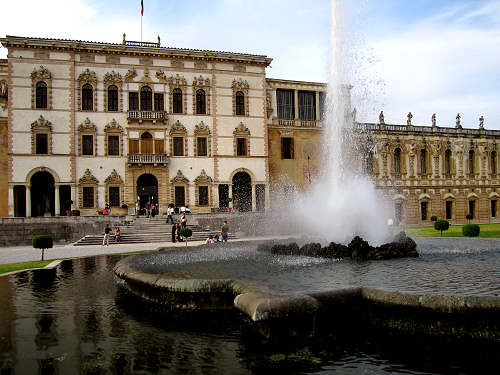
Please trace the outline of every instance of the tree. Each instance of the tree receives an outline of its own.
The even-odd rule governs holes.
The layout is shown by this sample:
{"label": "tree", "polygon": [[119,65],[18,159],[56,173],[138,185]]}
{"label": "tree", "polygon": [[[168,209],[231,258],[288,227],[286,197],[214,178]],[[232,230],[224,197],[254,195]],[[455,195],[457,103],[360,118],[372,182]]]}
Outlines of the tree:
{"label": "tree", "polygon": [[180,236],[182,236],[186,241],[186,245],[187,247],[188,238],[192,236],[192,230],[186,227],[183,227],[180,232]]}
{"label": "tree", "polygon": [[430,220],[433,222],[437,221],[437,216],[431,216]]}
{"label": "tree", "polygon": [[442,232],[448,230],[450,225],[448,221],[446,220],[437,220],[434,224],[434,229],[437,230],[441,231],[441,235],[442,237]]}
{"label": "tree", "polygon": [[466,216],[466,218],[468,221],[469,223],[471,219],[472,220],[474,216],[473,215],[472,213],[468,213]]}
{"label": "tree", "polygon": [[42,235],[38,235],[33,237],[32,240],[32,244],[33,248],[40,249],[42,249],[42,257],[41,259],[43,262],[44,258],[44,250],[53,247],[53,240],[51,235],[43,234]]}

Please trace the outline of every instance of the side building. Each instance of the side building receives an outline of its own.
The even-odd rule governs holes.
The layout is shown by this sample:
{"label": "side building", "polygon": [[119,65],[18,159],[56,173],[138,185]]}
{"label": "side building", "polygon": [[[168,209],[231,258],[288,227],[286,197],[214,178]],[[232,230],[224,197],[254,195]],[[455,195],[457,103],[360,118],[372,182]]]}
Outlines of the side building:
{"label": "side building", "polygon": [[0,59],[0,217],[4,217],[8,216],[8,137],[8,79],[8,60],[4,59]]}
{"label": "side building", "polygon": [[267,118],[265,69],[272,60],[266,56],[235,53],[166,48],[157,43],[127,42],[124,35],[123,42],[119,44],[8,36],[0,41],[8,50],[8,216],[40,216],[63,215],[71,208],[79,210],[82,215],[94,215],[108,203],[114,212],[135,208],[136,202],[143,206],[148,202],[157,203],[162,213],[170,202],[177,206],[188,205],[194,213],[233,206],[242,211],[264,209],[269,204]]}

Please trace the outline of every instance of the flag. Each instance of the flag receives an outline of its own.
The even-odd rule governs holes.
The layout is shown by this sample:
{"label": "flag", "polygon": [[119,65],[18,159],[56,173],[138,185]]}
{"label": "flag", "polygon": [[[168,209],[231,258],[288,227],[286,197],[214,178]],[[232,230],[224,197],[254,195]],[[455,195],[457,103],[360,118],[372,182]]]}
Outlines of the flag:
{"label": "flag", "polygon": [[141,16],[143,16],[144,9],[143,0],[141,0]]}

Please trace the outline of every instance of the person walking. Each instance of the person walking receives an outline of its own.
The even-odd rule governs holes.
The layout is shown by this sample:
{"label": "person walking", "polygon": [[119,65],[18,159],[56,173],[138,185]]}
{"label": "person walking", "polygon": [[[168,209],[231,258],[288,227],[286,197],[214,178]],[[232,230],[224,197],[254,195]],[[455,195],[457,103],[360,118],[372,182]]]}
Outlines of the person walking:
{"label": "person walking", "polygon": [[226,220],[225,219],[224,223],[221,228],[221,232],[222,240],[223,242],[227,242],[228,238],[228,236],[229,228]]}
{"label": "person walking", "polygon": [[172,243],[175,243],[176,241],[177,225],[177,224],[172,221],[171,236]]}
{"label": "person walking", "polygon": [[173,207],[169,207],[167,211],[167,218],[166,222],[167,224],[170,218],[172,224],[174,224],[173,217],[174,212],[174,208]]}
{"label": "person walking", "polygon": [[105,246],[105,242],[107,247],[108,245],[109,247],[109,237],[111,230],[111,226],[110,228],[109,224],[106,224],[105,230],[104,231],[104,235],[103,239],[102,246]]}
{"label": "person walking", "polygon": [[148,219],[150,216],[151,205],[148,201],[145,205],[145,206],[147,217]]}

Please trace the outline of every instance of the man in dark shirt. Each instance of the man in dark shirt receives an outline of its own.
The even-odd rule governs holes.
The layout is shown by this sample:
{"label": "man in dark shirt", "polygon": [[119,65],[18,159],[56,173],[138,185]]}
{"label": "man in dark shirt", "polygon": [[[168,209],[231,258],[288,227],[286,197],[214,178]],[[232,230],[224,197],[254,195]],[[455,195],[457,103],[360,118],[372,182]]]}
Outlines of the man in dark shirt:
{"label": "man in dark shirt", "polygon": [[177,224],[178,223],[173,223],[171,231],[171,238],[173,243],[177,242],[176,241]]}
{"label": "man in dark shirt", "polygon": [[224,221],[224,223],[222,227],[221,228],[222,241],[225,242],[227,242],[229,229],[227,222],[228,221]]}

